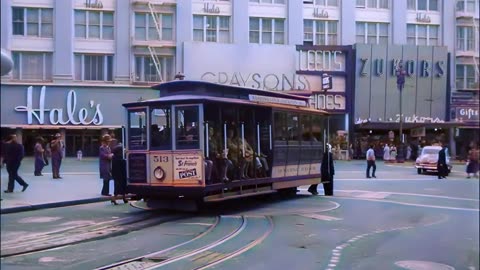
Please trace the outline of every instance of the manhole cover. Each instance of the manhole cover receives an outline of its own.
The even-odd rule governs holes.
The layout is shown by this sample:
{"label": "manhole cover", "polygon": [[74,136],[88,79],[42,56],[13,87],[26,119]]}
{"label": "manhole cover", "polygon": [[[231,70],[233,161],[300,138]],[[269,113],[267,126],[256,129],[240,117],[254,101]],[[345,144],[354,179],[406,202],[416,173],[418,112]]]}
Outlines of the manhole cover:
{"label": "manhole cover", "polygon": [[396,264],[394,265],[410,270],[454,270],[456,269],[448,265],[433,262],[425,261],[399,261],[394,263]]}

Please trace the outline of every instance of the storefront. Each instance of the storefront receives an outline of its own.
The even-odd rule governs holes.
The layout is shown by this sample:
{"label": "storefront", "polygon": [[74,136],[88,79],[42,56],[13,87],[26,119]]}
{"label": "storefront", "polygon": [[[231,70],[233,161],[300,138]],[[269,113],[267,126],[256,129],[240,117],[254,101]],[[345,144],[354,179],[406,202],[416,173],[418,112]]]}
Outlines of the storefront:
{"label": "storefront", "polygon": [[[398,45],[379,45],[355,44],[356,58],[354,109],[355,141],[354,151],[359,158],[363,157],[370,144],[374,145],[377,156],[382,156],[382,147],[386,144],[399,145],[401,140],[399,133],[401,116],[403,128],[403,141],[415,150],[418,144],[429,144],[440,141],[448,144],[450,137],[450,130],[457,124],[450,121],[448,114],[449,102],[449,96],[447,85],[447,78],[448,56],[447,47]],[[396,72],[399,66],[401,60],[405,74],[405,84],[400,93],[398,88]],[[422,130],[423,134],[417,131]]]}
{"label": "storefront", "polygon": [[460,101],[452,100],[451,114],[452,120],[462,123],[454,130],[454,139],[455,145],[457,152],[457,158],[461,160],[466,160],[468,152],[475,144],[478,148],[480,135],[479,129],[480,127],[479,114],[479,104],[471,101],[462,102]]}
{"label": "storefront", "polygon": [[[336,157],[344,159],[349,158],[348,151],[351,116],[351,98],[353,87],[353,71],[347,67],[353,66],[353,53],[352,46],[305,46],[301,45],[293,46],[286,45],[228,44],[187,43],[184,46],[184,72],[187,80],[197,80],[272,91],[280,91],[307,96],[311,98],[311,106],[331,113],[329,132],[328,136],[331,144],[337,149]],[[327,91],[322,90],[322,74],[327,74],[333,77],[332,88]]]}
{"label": "storefront", "polygon": [[112,87],[41,85],[10,85],[2,84],[1,91],[1,135],[2,139],[11,134],[16,134],[24,144],[27,155],[32,155],[36,138],[40,136],[49,141],[55,133],[61,133],[64,138],[66,147],[65,151],[67,156],[74,156],[78,150],[82,151],[84,156],[98,156],[99,140],[103,133],[113,133],[120,141],[122,136],[121,128],[124,124],[124,113],[122,104],[143,99],[155,98],[159,96],[158,91],[143,87]]}

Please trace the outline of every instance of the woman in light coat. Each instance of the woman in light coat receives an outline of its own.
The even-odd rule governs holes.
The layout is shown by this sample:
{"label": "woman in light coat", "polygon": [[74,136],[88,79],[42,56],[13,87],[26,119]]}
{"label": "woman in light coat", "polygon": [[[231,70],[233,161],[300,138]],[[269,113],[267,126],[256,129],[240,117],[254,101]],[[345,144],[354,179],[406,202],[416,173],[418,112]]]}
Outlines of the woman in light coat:
{"label": "woman in light coat", "polygon": [[383,159],[385,161],[389,161],[390,159],[390,149],[388,145],[389,144],[385,144],[383,151],[384,152]]}

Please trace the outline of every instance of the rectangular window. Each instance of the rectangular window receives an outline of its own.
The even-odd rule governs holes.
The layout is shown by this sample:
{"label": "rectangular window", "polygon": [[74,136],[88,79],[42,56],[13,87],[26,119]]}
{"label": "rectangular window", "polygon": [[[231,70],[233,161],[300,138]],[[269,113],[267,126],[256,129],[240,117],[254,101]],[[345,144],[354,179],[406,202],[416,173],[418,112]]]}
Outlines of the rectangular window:
{"label": "rectangular window", "polygon": [[427,25],[407,24],[407,43],[413,45],[429,45],[431,46],[438,45],[438,33],[439,25]]}
{"label": "rectangular window", "polygon": [[437,25],[429,25],[429,36],[428,45],[432,46],[436,46],[439,45],[438,38],[439,30],[439,26]]}
{"label": "rectangular window", "polygon": [[356,7],[359,8],[366,8],[377,9],[377,8],[384,9],[389,9],[388,0],[356,0]]}
{"label": "rectangular window", "polygon": [[412,45],[416,45],[416,25],[414,24],[407,24],[407,44]]}
{"label": "rectangular window", "polygon": [[150,145],[152,149],[171,150],[171,127],[170,118],[171,112],[169,107],[159,107],[155,108],[150,108],[150,119],[151,123],[150,128]]}
{"label": "rectangular window", "polygon": [[469,26],[457,26],[457,49],[463,51],[470,51],[475,50],[474,40],[475,40],[474,34],[473,27]]}
{"label": "rectangular window", "polygon": [[479,75],[475,69],[475,65],[456,65],[456,88],[462,90],[479,89]]}
{"label": "rectangular window", "polygon": [[315,0],[314,3],[315,5],[320,6],[338,6],[338,0]]}
{"label": "rectangular window", "polygon": [[197,106],[190,106],[188,107],[178,107],[175,109],[176,135],[176,143],[177,149],[200,149],[199,138],[199,115]]}
{"label": "rectangular window", "polygon": [[42,52],[12,52],[12,57],[14,64],[13,70],[12,72],[14,80],[21,80],[44,81],[52,81],[52,53]]}
{"label": "rectangular window", "polygon": [[139,150],[147,148],[147,129],[146,110],[136,110],[134,111],[129,111],[128,132],[129,136],[128,137],[128,148],[134,150]]}
{"label": "rectangular window", "polygon": [[249,21],[250,27],[249,35],[250,39],[250,43],[273,44],[285,44],[285,19],[257,18],[251,17]]}
{"label": "rectangular window", "polygon": [[173,40],[173,14],[166,14],[156,13],[155,18],[149,13],[135,13],[135,40]]}
{"label": "rectangular window", "polygon": [[95,39],[114,40],[114,17],[113,12],[102,11],[80,10],[75,10],[75,16],[74,14],[75,24],[75,38]]}
{"label": "rectangular window", "polygon": [[356,7],[359,8],[364,8],[366,7],[365,0],[356,0]]}
{"label": "rectangular window", "polygon": [[314,30],[313,32],[313,27],[314,21],[312,20],[304,20],[304,45],[305,43],[313,45],[313,40],[314,40],[313,36]]}
{"label": "rectangular window", "polygon": [[386,23],[378,23],[356,22],[356,39],[357,43],[380,44],[388,44],[389,36],[389,32],[388,27],[390,26]]}
{"label": "rectangular window", "polygon": [[427,45],[427,26],[425,25],[417,25],[417,35],[418,33],[417,41],[417,45]]}
{"label": "rectangular window", "polygon": [[226,16],[213,16],[193,15],[193,41],[211,42],[226,43],[230,43],[230,17]]}
{"label": "rectangular window", "polygon": [[[140,82],[155,82],[168,81],[173,80],[174,74],[174,56],[156,56],[156,62],[158,59],[157,66],[151,56],[145,56],[135,56],[135,81]],[[156,70],[158,66],[159,71]]]}
{"label": "rectangular window", "polygon": [[12,31],[13,35],[45,37],[49,38],[53,37],[53,9],[41,8],[30,8],[12,7]]}
{"label": "rectangular window", "polygon": [[80,54],[75,54],[75,80],[82,81],[113,81],[113,55],[102,55]]}
{"label": "rectangular window", "polygon": [[408,0],[407,3],[407,9],[411,10],[428,11],[438,11],[438,0]]}
{"label": "rectangular window", "polygon": [[249,0],[249,2],[255,3],[259,3],[274,4],[285,4],[285,1],[287,0]]}

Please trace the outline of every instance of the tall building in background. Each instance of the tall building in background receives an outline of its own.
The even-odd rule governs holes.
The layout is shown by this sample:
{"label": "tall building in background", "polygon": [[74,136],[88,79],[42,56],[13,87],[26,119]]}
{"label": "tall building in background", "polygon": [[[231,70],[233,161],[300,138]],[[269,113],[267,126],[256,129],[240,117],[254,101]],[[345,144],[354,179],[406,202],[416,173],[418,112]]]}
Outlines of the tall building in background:
{"label": "tall building in background", "polygon": [[[478,28],[479,0],[303,0],[72,0],[1,0],[1,46],[14,60],[14,70],[1,78],[1,117],[2,136],[15,131],[31,153],[35,136],[48,136],[58,131],[65,135],[68,156],[80,149],[87,155],[97,155],[99,135],[108,132],[120,137],[124,119],[121,103],[157,97],[159,92],[149,89],[150,85],[173,80],[177,73],[183,73],[187,79],[198,80],[278,91],[289,91],[312,96],[312,106],[332,112],[329,138],[343,150],[337,153],[339,158],[346,158],[349,146],[363,150],[361,144],[373,142],[378,144],[392,140],[390,131],[398,132],[396,117],[377,117],[376,104],[362,102],[355,97],[361,91],[370,93],[384,92],[384,106],[399,97],[394,85],[388,84],[393,75],[391,62],[398,58],[415,62],[415,76],[407,77],[406,92],[419,93],[417,82],[423,59],[430,51],[428,71],[433,74],[436,62],[443,61],[445,84],[441,94],[437,96],[431,82],[429,93],[415,98],[439,110],[430,109],[429,115],[409,115],[420,122],[421,116],[426,125],[413,125],[405,130],[410,141],[443,139],[450,141],[452,154],[462,154],[466,146],[461,143],[478,137],[478,95],[479,91],[478,50]],[[386,52],[384,58],[373,54],[370,75],[383,58],[385,83],[359,84],[361,60],[354,54],[360,45],[365,50],[379,47]],[[333,88],[325,92],[321,88],[321,76],[324,72],[333,76]],[[357,109],[362,108],[375,118],[356,115]],[[447,54],[447,59],[434,55],[437,49]],[[398,53],[396,57],[389,57],[389,51]],[[437,129],[431,119],[441,122]]]}

